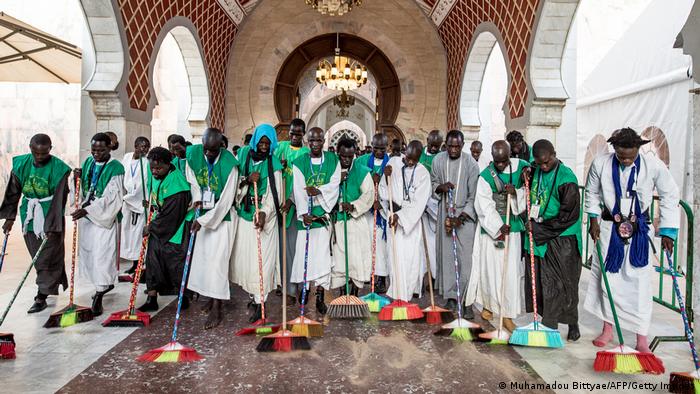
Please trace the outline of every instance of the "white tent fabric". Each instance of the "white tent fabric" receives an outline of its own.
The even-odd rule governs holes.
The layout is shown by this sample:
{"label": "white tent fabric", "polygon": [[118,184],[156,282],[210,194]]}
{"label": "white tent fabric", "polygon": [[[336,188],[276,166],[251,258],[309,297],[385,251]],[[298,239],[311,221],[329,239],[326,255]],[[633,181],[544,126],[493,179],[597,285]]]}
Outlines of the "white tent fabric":
{"label": "white tent fabric", "polygon": [[39,30],[0,11],[0,81],[11,82],[40,82],[81,83],[81,50],[77,47]]}

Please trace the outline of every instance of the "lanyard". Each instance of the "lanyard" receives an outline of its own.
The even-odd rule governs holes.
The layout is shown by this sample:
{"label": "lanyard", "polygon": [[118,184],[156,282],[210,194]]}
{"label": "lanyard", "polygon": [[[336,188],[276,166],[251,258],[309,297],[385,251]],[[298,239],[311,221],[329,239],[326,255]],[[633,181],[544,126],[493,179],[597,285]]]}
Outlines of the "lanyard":
{"label": "lanyard", "polygon": [[406,166],[402,166],[402,175],[403,185],[404,201],[411,201],[410,199],[410,195],[409,193],[414,181],[415,170],[416,170],[417,165],[414,165],[409,184],[406,187],[406,181],[405,172]]}
{"label": "lanyard", "polygon": [[[545,213],[551,200],[554,188],[560,167],[560,163],[558,163],[549,189],[549,193],[547,197],[546,202],[541,213],[541,217]],[[538,168],[538,183],[536,191],[536,201],[539,205],[541,202],[540,198],[542,195],[540,189],[542,181],[542,170]],[[543,192],[544,194],[544,189]]]}
{"label": "lanyard", "polygon": [[98,182],[100,178],[106,164],[100,165],[97,171],[95,171],[96,166],[97,168],[97,163],[93,161],[93,165],[91,167],[90,173],[91,181],[89,189],[90,192],[96,191],[95,190]]}
{"label": "lanyard", "polygon": [[135,176],[136,172],[137,169],[140,163],[141,162],[133,161],[130,166],[131,177],[133,178]]}
{"label": "lanyard", "polygon": [[[461,155],[460,155],[458,167],[458,173],[456,181],[454,184],[455,186],[454,197],[455,201],[459,195],[459,191],[461,175],[462,170],[461,159]],[[450,168],[449,170],[451,160],[448,158],[446,168],[446,173],[445,178],[447,182],[450,182],[449,176],[450,174]]]}
{"label": "lanyard", "polygon": [[208,170],[207,187],[208,190],[211,191],[211,181],[213,173],[214,168],[214,164],[210,164],[208,158],[205,158],[205,162],[207,166]]}
{"label": "lanyard", "polygon": [[319,165],[319,169],[318,173],[315,172],[313,168],[314,164],[313,164],[311,156],[309,156],[310,158],[309,164],[310,164],[311,179],[314,187],[318,184],[319,179],[317,179],[321,174],[322,168],[324,161],[325,157],[323,153],[322,152],[321,158],[321,162]]}

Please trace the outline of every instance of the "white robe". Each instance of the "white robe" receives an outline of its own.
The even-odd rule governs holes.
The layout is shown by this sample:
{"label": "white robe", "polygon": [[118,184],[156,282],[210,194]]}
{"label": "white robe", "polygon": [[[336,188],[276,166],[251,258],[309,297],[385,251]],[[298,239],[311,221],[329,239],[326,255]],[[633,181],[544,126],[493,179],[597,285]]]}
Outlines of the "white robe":
{"label": "white robe", "polygon": [[[120,247],[120,257],[127,260],[135,261],[139,258],[142,241],[142,233],[146,220],[143,207],[144,193],[147,194],[145,182],[147,182],[149,171],[148,161],[145,157],[141,161],[133,159],[133,151],[125,154],[122,163],[125,169],[124,182],[125,193],[123,198],[121,230]],[[135,216],[136,222],[132,223]]]}
{"label": "white robe", "polygon": [[[261,303],[260,274],[258,255],[257,232],[252,221],[247,221],[239,216],[231,261],[230,276],[231,282],[238,284],[247,292],[253,296],[256,303]],[[260,211],[265,213],[266,217],[265,224],[260,234],[260,238],[262,261],[262,272],[264,301],[268,294],[280,284],[279,259],[279,236],[277,224],[277,212],[275,208],[273,195],[268,184],[259,207]],[[247,186],[239,189],[236,201],[237,205],[244,203],[244,197],[248,195],[248,189],[252,186]],[[277,191],[282,192],[282,181],[280,171],[275,171],[274,176]],[[278,201],[284,201],[281,195]]]}
{"label": "white robe", "polygon": [[[392,175],[389,179],[391,185],[387,186],[386,176],[383,176],[380,182],[380,199],[383,207],[382,212],[388,220],[390,213],[389,186],[391,187],[393,201],[402,208],[394,213],[399,217],[394,239],[391,228],[388,226],[389,249],[388,260],[391,267],[390,278],[390,285],[387,293],[391,298],[406,301],[411,301],[413,293],[420,294],[422,283],[421,266],[424,262],[425,256],[419,252],[422,241],[422,229],[420,225],[420,221],[431,193],[430,175],[425,167],[421,164],[416,165],[413,183],[409,188],[408,194],[409,200],[404,200],[404,183],[401,174],[404,164],[401,157],[392,157],[388,163],[392,168]],[[414,168],[406,168],[406,182],[409,182]]]}
{"label": "white robe", "polygon": [[[230,299],[229,276],[229,264],[233,246],[237,221],[237,216],[233,204],[238,182],[238,171],[235,166],[231,171],[221,194],[221,198],[216,202],[215,206],[197,219],[201,226],[197,234],[192,254],[190,274],[187,288],[204,296],[222,300]],[[191,186],[192,202],[202,201],[202,191],[191,168],[187,164],[186,169],[186,177]],[[224,221],[225,216],[230,213],[230,220]]]}
{"label": "white robe", "polygon": [[[504,222],[497,210],[490,184],[480,175],[477,185],[477,191],[474,205],[478,220],[472,257],[472,270],[466,296],[465,304],[469,305],[475,302],[482,305],[486,309],[498,314],[501,307],[501,294],[504,262],[506,271],[503,306],[503,318],[516,318],[522,311],[521,305],[523,294],[523,275],[521,233],[510,233],[508,237],[508,257],[506,262],[505,249],[496,247],[495,239],[501,236],[500,229]],[[526,194],[524,188],[519,188],[516,192],[515,198],[511,198],[511,219],[526,210]],[[513,172],[518,169],[518,159],[511,159]],[[483,228],[487,234],[481,233]],[[508,167],[503,171],[508,173]]]}
{"label": "white robe", "polygon": [[[123,175],[113,176],[106,186],[102,196],[93,200],[89,206],[84,209],[89,213],[78,221],[79,240],[78,245],[78,270],[80,277],[87,279],[95,286],[97,291],[105,291],[109,285],[113,285],[116,281],[118,273],[116,262],[117,256],[117,237],[118,233],[117,216],[121,209],[123,196]],[[74,182],[70,182],[70,205],[74,206]]]}
{"label": "white robe", "polygon": [[[374,186],[371,174],[368,173],[360,186],[361,194],[359,198],[352,202],[355,209],[351,212],[347,222],[348,244],[349,253],[348,258],[349,276],[358,288],[362,288],[364,283],[370,280],[371,272],[371,235],[367,230],[365,215],[373,205],[374,199]],[[345,250],[344,221],[337,221],[335,225],[336,241],[333,246],[332,288],[344,287],[345,281]]]}
{"label": "white robe", "polygon": [[[332,264],[332,260],[330,252],[330,232],[328,227],[321,227],[317,228],[311,228],[308,235],[309,239],[307,271],[307,285],[313,282],[327,290],[330,288]],[[326,213],[330,212],[337,202],[339,194],[340,172],[340,164],[338,163],[329,183],[317,187],[321,194],[313,198],[313,206],[321,206]],[[297,219],[303,221],[303,215],[308,213],[308,196],[305,189],[306,187],[304,174],[294,165],[293,170],[293,191],[296,209]],[[299,230],[296,241],[296,248],[290,281],[294,283],[302,283],[304,278],[304,265],[306,238],[307,234],[305,230]],[[316,165],[321,163],[322,158],[312,158],[312,163]],[[293,221],[292,225],[297,225]]]}
{"label": "white robe", "polygon": [[[653,248],[649,248],[649,263],[643,267],[633,267],[629,261],[629,246],[625,246],[625,256],[619,273],[606,272],[608,278],[621,327],[642,335],[647,335],[652,316],[653,288],[650,277],[654,273],[653,262]],[[655,190],[659,196],[660,227],[678,229],[680,225],[679,190],[666,166],[657,158],[652,155],[641,154],[639,174],[636,178],[636,188],[642,213],[650,207]],[[615,194],[612,176],[612,160],[614,153],[600,155],[594,160],[589,171],[586,189],[586,213],[598,216],[601,230],[600,241],[602,257],[604,262],[613,226],[612,222],[600,220],[603,204],[612,212],[615,202]],[[585,309],[607,322],[614,323],[605,287],[603,283],[597,253],[594,251],[590,280],[584,305]],[[624,194],[633,166],[621,170],[620,181]],[[654,226],[649,225],[649,236],[653,237],[655,233]]]}
{"label": "white robe", "polygon": [[[375,262],[375,276],[387,276],[389,273],[390,267],[388,267],[388,249],[387,242],[389,229],[387,225],[387,238],[384,240],[384,231],[381,227],[376,225],[374,218],[374,213],[370,210],[365,215],[370,236],[370,266],[371,264],[371,241],[376,226],[375,249],[376,247],[375,255],[376,253]],[[374,164],[375,168],[381,167],[383,160],[379,159],[374,159]],[[376,215],[381,216],[380,211]]]}

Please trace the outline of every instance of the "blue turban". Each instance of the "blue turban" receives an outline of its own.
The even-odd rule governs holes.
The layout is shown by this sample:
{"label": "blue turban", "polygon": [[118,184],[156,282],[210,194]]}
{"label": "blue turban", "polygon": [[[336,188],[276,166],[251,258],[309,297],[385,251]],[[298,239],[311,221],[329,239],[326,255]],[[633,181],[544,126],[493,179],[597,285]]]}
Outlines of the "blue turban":
{"label": "blue turban", "polygon": [[267,137],[270,141],[270,154],[275,150],[278,145],[277,137],[275,128],[269,124],[264,123],[257,126],[249,144],[253,151],[257,152],[257,145],[262,137]]}

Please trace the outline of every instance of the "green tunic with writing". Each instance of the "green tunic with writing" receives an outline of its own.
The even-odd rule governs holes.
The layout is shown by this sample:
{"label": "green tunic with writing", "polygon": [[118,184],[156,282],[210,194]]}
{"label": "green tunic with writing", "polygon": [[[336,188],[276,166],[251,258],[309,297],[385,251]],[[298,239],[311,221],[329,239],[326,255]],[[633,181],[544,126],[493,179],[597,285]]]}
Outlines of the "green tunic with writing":
{"label": "green tunic with writing", "polygon": [[[355,201],[362,195],[361,186],[365,179],[370,173],[369,169],[355,160],[349,171],[346,180],[340,183],[340,195],[339,202],[353,203]],[[336,215],[336,220],[340,221],[345,219],[345,215],[339,212]]]}
{"label": "green tunic with writing", "polygon": [[[258,199],[262,198],[265,194],[268,188],[269,182],[275,182],[273,174],[271,179],[268,170],[268,160],[272,160],[272,168],[273,172],[282,171],[283,168],[281,163],[277,157],[272,156],[262,161],[256,163],[252,158],[248,162],[247,157],[251,152],[250,146],[245,146],[238,151],[238,162],[239,174],[242,176],[249,175],[257,171],[260,175],[258,186],[257,195]],[[246,208],[243,200],[236,208],[239,217],[247,221],[252,222],[255,214],[255,207],[252,203]],[[247,195],[252,196],[254,192],[252,184],[248,189]],[[248,163],[248,168],[246,169],[246,163]]]}
{"label": "green tunic with writing", "polygon": [[[221,149],[218,158],[214,164],[210,166],[206,158],[202,144],[197,144],[188,148],[186,157],[187,163],[192,170],[199,185],[202,191],[208,189],[213,192],[215,203],[219,201],[222,192],[233,168],[238,166],[238,162],[234,155],[228,150]],[[230,214],[227,214],[223,220],[230,221]],[[201,216],[209,210],[202,209]]]}
{"label": "green tunic with writing", "polygon": [[[295,160],[293,164],[304,175],[306,187],[311,186],[317,187],[329,183],[333,175],[338,164],[338,158],[333,152],[323,151],[323,163],[316,165],[312,165],[310,154],[305,154]],[[311,214],[315,216],[324,216],[327,212],[320,206],[313,206]],[[306,228],[302,220],[297,220],[297,229],[302,230]],[[323,227],[322,223],[313,222],[310,228],[318,228]]]}
{"label": "green tunic with writing", "polygon": [[[480,175],[490,186],[496,203],[496,208],[505,224],[506,218],[506,205],[507,197],[505,192],[500,192],[493,175],[494,173],[500,180],[502,185],[509,184],[513,184],[516,189],[522,188],[523,184],[521,177],[522,172],[524,168],[529,167],[529,163],[523,160],[518,159],[518,168],[513,170],[512,173],[499,173],[492,162],[482,171]],[[525,230],[524,222],[516,215],[511,215],[510,220],[511,232],[521,232]],[[487,233],[482,228],[482,234]]]}
{"label": "green tunic with writing", "polygon": [[[287,164],[286,168],[283,171],[283,176],[285,183],[285,201],[290,198],[293,190],[293,175],[292,166],[295,160],[299,157],[310,152],[309,148],[307,146],[297,147],[292,146],[290,141],[280,141],[273,154],[280,162],[286,160]],[[295,206],[293,205],[287,214],[286,226],[289,227],[291,224],[295,215]]]}
{"label": "green tunic with writing", "polygon": [[432,162],[436,155],[431,155],[427,154],[426,148],[422,150],[419,162],[424,165],[424,166],[428,171],[428,173],[431,173],[432,167]]}

